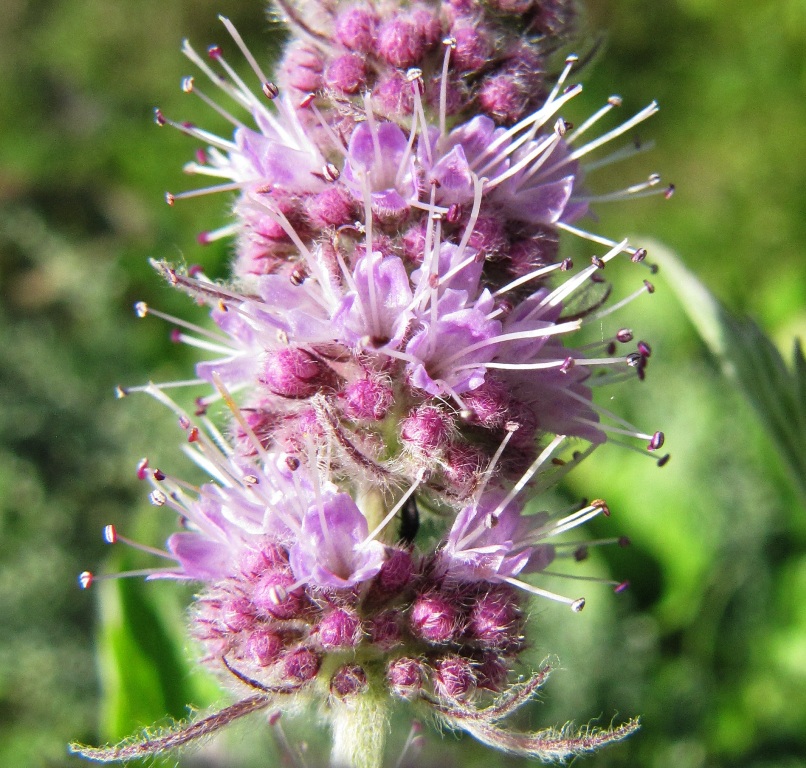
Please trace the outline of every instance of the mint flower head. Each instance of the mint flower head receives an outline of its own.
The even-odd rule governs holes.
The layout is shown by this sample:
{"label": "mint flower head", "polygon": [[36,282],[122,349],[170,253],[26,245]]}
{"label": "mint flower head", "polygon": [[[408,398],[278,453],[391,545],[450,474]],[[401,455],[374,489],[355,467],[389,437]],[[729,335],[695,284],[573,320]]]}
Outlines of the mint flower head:
{"label": "mint flower head", "polygon": [[[182,83],[234,126],[228,137],[156,113],[158,124],[173,126],[205,144],[185,170],[222,183],[166,196],[170,204],[211,191],[235,194],[230,223],[200,234],[200,243],[233,236],[233,278],[213,283],[201,270],[154,264],[166,281],[210,307],[213,328],[198,327],[138,303],[136,311],[175,323],[174,338],[203,350],[194,380],[119,389],[120,395],[144,391],[172,410],[187,438],[186,452],[212,479],[198,489],[142,462],[137,475],[152,484],[151,503],[177,512],[184,525],[161,550],[144,547],[171,563],[137,575],[197,582],[201,587],[188,620],[202,662],[241,700],[223,710],[152,738],[101,749],[75,747],[80,754],[100,761],[127,760],[180,746],[257,710],[299,710],[312,703],[333,732],[332,766],[380,767],[391,701],[402,698],[422,714],[507,752],[548,760],[564,759],[629,735],[637,721],[610,730],[514,732],[502,722],[535,697],[551,668],[521,674],[528,599],[539,596],[581,612],[586,601],[577,591],[547,590],[542,577],[566,575],[573,586],[585,578],[568,571],[595,545],[627,545],[626,537],[583,542],[565,535],[610,509],[601,499],[559,512],[535,511],[533,500],[607,440],[656,457],[665,440],[662,432],[642,432],[595,402],[595,388],[645,374],[652,349],[612,319],[622,305],[654,290],[641,271],[632,293],[613,302],[602,271],[615,259],[646,268],[644,249],[585,230],[594,202],[663,193],[658,175],[603,196],[589,192],[589,171],[633,152],[622,147],[589,163],[596,153],[656,112],[655,103],[601,134],[596,125],[621,104],[616,96],[575,128],[564,116],[582,87],[571,84],[578,58],[570,55],[552,75],[553,52],[570,35],[574,15],[571,3],[453,1],[377,6],[360,3],[277,5],[293,30],[274,84],[229,21],[221,19],[256,78],[252,89],[215,45],[204,58],[185,42],[184,53],[227,103],[220,103],[189,77]],[[561,254],[560,239],[570,236],[584,239],[594,253],[581,267]],[[169,386],[203,387],[191,414],[166,395]],[[105,538],[142,547],[107,527]],[[598,331],[592,344],[580,332],[593,323]],[[99,578],[84,572],[82,587]]]}

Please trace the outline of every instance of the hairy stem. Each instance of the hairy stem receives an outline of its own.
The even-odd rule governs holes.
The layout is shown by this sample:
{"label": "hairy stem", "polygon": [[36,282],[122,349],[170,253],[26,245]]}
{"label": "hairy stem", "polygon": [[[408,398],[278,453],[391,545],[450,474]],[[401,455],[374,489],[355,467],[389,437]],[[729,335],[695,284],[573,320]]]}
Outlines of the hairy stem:
{"label": "hairy stem", "polygon": [[350,697],[342,701],[333,701],[330,712],[333,741],[331,756],[331,768],[381,768],[383,763],[384,749],[389,726],[389,714],[386,699],[371,687],[366,693]]}

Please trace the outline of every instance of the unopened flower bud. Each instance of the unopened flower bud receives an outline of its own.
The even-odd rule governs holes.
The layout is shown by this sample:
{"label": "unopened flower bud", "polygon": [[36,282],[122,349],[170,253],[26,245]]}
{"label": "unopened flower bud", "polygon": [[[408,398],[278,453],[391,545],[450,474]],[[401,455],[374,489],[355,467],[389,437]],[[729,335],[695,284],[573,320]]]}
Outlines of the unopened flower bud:
{"label": "unopened flower bud", "polygon": [[390,662],[387,668],[387,680],[393,693],[403,698],[414,698],[422,687],[426,674],[425,665],[418,659],[407,657],[401,657]]}
{"label": "unopened flower bud", "polygon": [[433,643],[445,643],[456,637],[459,621],[458,613],[454,603],[444,596],[434,593],[419,596],[415,601],[410,612],[409,620],[412,631],[416,636]]}
{"label": "unopened flower bud", "polygon": [[439,660],[436,664],[434,682],[437,693],[442,696],[452,699],[465,699],[471,696],[477,687],[477,679],[470,662],[465,658],[455,655],[449,655]]}
{"label": "unopened flower bud", "polygon": [[361,641],[362,633],[361,621],[354,610],[346,608],[338,608],[324,615],[319,625],[319,642],[323,649],[329,650],[339,648],[347,648],[354,647]]}
{"label": "unopened flower bud", "polygon": [[365,692],[368,688],[368,684],[366,674],[363,668],[357,665],[344,665],[337,670],[332,677],[330,683],[330,693],[341,698]]}

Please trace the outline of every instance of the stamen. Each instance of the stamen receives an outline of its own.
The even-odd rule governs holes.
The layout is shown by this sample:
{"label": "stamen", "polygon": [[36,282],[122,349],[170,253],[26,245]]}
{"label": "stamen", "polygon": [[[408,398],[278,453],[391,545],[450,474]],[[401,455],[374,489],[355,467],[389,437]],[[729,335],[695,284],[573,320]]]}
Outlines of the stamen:
{"label": "stamen", "polygon": [[614,108],[622,106],[622,97],[614,95],[609,97],[606,103],[596,112],[588,118],[576,129],[571,133],[566,136],[566,143],[571,144],[582,135],[590,129],[593,125]]}
{"label": "stamen", "polygon": [[105,526],[103,532],[104,541],[109,544],[120,542],[140,551],[175,561],[175,559],[171,554],[164,550],[156,548],[136,542],[119,534],[115,526],[110,524]]}
{"label": "stamen", "polygon": [[537,596],[543,597],[568,605],[575,612],[580,612],[585,606],[585,598],[569,598],[537,587],[512,577],[508,577],[503,580],[512,585]]}

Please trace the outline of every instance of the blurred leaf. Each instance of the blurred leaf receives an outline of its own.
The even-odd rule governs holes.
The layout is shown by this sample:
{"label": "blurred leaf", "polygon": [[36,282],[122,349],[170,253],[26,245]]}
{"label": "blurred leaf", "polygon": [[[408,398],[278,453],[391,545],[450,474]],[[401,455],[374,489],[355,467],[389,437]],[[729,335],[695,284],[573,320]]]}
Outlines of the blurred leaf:
{"label": "blurred leaf", "polygon": [[806,363],[799,340],[795,340],[793,370],[789,369],[775,346],[751,318],[732,315],[683,264],[672,251],[656,243],[653,247],[653,256],[662,267],[689,317],[711,351],[718,359],[725,375],[734,381],[755,410],[789,470],[802,499],[806,502]]}
{"label": "blurred leaf", "polygon": [[[212,681],[198,674],[198,666],[191,667],[185,654],[182,615],[176,599],[165,600],[166,590],[152,590],[151,585],[132,579],[117,579],[100,589],[102,623],[100,636],[104,686],[102,731],[105,738],[115,742],[132,735],[136,728],[146,728],[165,721],[166,716],[179,720],[187,719],[190,706],[206,706],[216,697],[217,687]],[[149,765],[163,765],[150,759]]]}

